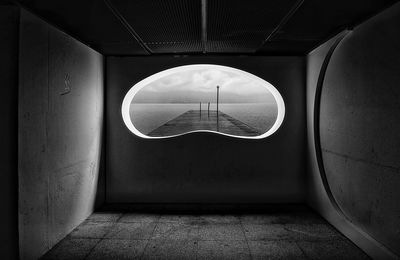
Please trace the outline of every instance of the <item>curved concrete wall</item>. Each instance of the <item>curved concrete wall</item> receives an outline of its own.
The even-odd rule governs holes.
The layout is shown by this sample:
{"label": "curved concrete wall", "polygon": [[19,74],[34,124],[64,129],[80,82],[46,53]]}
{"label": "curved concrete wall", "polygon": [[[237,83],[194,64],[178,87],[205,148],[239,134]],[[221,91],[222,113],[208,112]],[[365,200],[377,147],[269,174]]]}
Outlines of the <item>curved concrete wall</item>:
{"label": "curved concrete wall", "polygon": [[[395,254],[400,255],[400,204],[398,200],[400,196],[400,107],[400,36],[398,32],[400,21],[400,3],[396,5],[359,26],[342,41],[335,51],[329,64],[323,85],[321,97],[320,126],[321,144],[324,167],[329,185],[335,199],[346,216],[354,225]],[[310,55],[311,61],[315,53]]]}
{"label": "curved concrete wall", "polygon": [[[107,202],[114,203],[275,203],[282,202],[291,203],[304,201],[305,184],[304,165],[305,134],[304,59],[300,57],[174,57],[129,57],[123,58],[113,57],[107,58],[106,119],[106,145],[107,149],[106,174],[107,185],[106,196]],[[280,128],[272,135],[264,139],[256,140],[248,140],[229,137],[211,133],[195,133],[173,138],[152,140],[140,138],[129,131],[122,120],[121,111],[122,102],[129,89],[139,81],[153,74],[169,68],[190,64],[216,64],[230,66],[249,72],[266,80],[275,86],[281,94],[285,102],[286,110],[285,118]]]}
{"label": "curved concrete wall", "polygon": [[101,141],[103,114],[103,57],[98,53],[22,9],[20,25],[19,107],[19,170],[19,209],[20,259],[37,259],[59,241],[93,212],[96,197],[100,162]]}

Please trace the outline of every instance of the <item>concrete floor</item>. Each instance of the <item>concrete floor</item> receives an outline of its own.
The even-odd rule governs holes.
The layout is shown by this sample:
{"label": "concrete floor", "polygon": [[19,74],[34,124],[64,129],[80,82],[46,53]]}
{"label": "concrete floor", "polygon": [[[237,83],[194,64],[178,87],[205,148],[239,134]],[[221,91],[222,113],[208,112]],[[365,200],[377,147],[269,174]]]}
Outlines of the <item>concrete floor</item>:
{"label": "concrete floor", "polygon": [[123,213],[109,212],[99,212],[92,215],[45,255],[42,259],[193,259],[353,259],[369,259],[364,253],[319,216],[308,210],[292,212],[239,215],[171,215]]}

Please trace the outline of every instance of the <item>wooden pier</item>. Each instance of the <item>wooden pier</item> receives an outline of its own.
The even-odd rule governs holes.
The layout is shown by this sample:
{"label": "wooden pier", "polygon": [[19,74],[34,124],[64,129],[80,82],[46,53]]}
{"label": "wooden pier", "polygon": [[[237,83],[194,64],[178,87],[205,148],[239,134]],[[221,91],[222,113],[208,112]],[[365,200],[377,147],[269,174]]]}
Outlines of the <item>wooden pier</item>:
{"label": "wooden pier", "polygon": [[209,111],[193,110],[189,110],[152,131],[147,135],[154,137],[170,136],[198,130],[207,130],[241,136],[256,136],[261,134],[260,132],[246,124],[220,111]]}

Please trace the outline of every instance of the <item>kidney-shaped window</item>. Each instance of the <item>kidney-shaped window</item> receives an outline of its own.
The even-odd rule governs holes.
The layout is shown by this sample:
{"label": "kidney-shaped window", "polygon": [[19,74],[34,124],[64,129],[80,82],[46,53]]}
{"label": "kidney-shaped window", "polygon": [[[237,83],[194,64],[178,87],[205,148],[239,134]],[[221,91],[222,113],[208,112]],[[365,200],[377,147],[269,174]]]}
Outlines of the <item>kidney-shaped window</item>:
{"label": "kidney-shaped window", "polygon": [[199,132],[210,132],[242,138],[255,139],[265,138],[275,132],[283,122],[285,111],[284,101],[275,87],[266,81],[254,75],[244,71],[226,66],[201,64],[182,66],[162,71],[144,79],[133,86],[125,96],[122,106],[122,114],[124,122],[130,131],[136,135],[145,138],[164,138],[177,136],[188,133]]}

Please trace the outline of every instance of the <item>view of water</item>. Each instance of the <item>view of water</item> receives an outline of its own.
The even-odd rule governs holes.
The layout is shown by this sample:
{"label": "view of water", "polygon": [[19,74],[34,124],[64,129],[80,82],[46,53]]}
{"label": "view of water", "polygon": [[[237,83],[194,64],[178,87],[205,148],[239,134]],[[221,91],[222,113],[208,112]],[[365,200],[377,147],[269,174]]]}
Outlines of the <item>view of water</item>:
{"label": "view of water", "polygon": [[[189,110],[199,110],[199,103],[195,104],[136,104],[132,103],[130,109],[130,116],[135,127],[144,134],[147,134],[157,128]],[[263,133],[270,129],[275,122],[277,117],[277,107],[276,103],[236,103],[232,104],[219,104],[219,110],[232,117],[237,119]],[[204,103],[201,108],[207,113],[207,104]],[[216,104],[211,104],[210,110],[216,110]]]}

